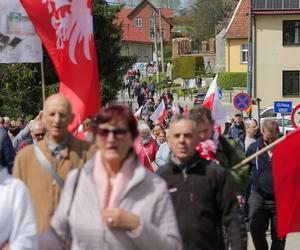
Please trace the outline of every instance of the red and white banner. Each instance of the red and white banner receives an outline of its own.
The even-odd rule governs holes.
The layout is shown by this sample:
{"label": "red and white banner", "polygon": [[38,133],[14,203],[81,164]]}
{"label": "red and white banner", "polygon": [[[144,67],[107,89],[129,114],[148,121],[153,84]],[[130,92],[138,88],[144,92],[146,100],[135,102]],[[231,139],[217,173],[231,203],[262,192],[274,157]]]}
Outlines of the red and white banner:
{"label": "red and white banner", "polygon": [[134,113],[134,117],[137,119],[141,118],[142,111],[144,106],[142,106]]}
{"label": "red and white banner", "polygon": [[164,101],[161,101],[161,103],[159,105],[150,117],[150,118],[153,122],[158,121],[160,121],[162,125],[166,116],[166,110],[165,106]]}
{"label": "red and white banner", "polygon": [[20,0],[28,14],[35,28],[51,58],[56,69],[60,82],[60,93],[66,96],[71,102],[75,118],[69,129],[73,131],[89,116],[95,114],[100,108],[100,95],[98,70],[95,45],[93,33],[92,9],[92,0]]}
{"label": "red and white banner", "polygon": [[222,106],[221,103],[218,90],[218,75],[216,75],[214,79],[209,88],[204,100],[203,105],[207,107],[211,110],[212,114],[212,117],[216,125],[217,125],[221,126],[226,120],[226,112]]}
{"label": "red and white banner", "polygon": [[173,102],[172,107],[172,112],[173,116],[175,114],[180,114],[180,112],[178,104],[174,104]]}

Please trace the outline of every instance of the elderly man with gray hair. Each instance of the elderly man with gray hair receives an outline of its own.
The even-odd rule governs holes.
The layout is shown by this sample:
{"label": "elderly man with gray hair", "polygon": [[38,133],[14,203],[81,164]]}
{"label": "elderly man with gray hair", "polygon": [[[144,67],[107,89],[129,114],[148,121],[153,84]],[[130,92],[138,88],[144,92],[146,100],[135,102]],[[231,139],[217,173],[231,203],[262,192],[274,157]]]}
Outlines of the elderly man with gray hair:
{"label": "elderly man with gray hair", "polygon": [[258,139],[261,135],[261,134],[258,128],[258,124],[256,120],[254,119],[248,119],[244,121],[245,128],[245,132],[239,136],[236,140],[241,147],[244,151],[245,152],[247,152],[248,147]]}
{"label": "elderly man with gray hair", "polygon": [[[255,248],[261,250],[268,250],[268,244],[266,238],[266,232],[268,229],[271,221],[271,231],[272,245],[270,249],[283,250],[285,246],[285,239],[280,239],[277,233],[276,227],[277,221],[276,206],[274,192],[272,173],[272,149],[271,149],[264,153],[263,153],[252,160],[250,165],[252,174],[251,183],[251,192],[249,200],[249,206],[250,230]],[[262,137],[260,138],[254,143],[250,145],[247,151],[247,156],[251,155],[275,141],[279,138],[279,125],[276,120],[269,119],[265,119],[262,124]]]}
{"label": "elderly man with gray hair", "polygon": [[41,111],[34,120],[30,121],[30,123],[21,130],[13,140],[12,142],[14,149],[16,153],[27,145],[29,145],[37,142],[38,141],[43,139],[46,132],[46,128],[44,124],[41,121]]}

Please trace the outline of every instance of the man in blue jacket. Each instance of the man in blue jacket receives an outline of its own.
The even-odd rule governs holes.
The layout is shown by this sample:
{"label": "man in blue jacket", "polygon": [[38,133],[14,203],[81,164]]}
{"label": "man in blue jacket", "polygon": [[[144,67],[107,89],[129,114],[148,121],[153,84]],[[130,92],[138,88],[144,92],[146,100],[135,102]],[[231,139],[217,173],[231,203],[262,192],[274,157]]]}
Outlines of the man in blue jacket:
{"label": "man in blue jacket", "polygon": [[[252,174],[251,181],[251,194],[249,200],[249,204],[250,230],[255,248],[258,250],[268,250],[268,244],[266,238],[266,232],[271,221],[271,231],[272,245],[270,249],[283,250],[285,245],[285,239],[281,240],[278,236],[276,228],[277,221],[275,197],[274,196],[274,191],[272,173],[272,149],[271,149],[257,157],[251,162],[251,170]],[[275,120],[267,119],[262,123],[262,137],[258,138],[256,142],[250,145],[247,151],[247,156],[249,156],[275,141],[279,138],[279,125]]]}

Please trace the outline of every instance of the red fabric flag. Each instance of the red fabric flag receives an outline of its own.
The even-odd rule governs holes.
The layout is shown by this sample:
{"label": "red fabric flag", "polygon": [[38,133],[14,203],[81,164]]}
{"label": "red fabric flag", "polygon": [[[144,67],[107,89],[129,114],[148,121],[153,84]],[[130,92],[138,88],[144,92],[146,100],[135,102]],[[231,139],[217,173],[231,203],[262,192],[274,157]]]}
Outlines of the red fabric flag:
{"label": "red fabric flag", "polygon": [[300,140],[300,130],[298,129],[297,131],[287,135],[286,139],[285,139],[274,148],[272,160],[272,169],[274,185],[275,198],[277,210],[277,229],[278,233],[281,238],[285,236],[290,232],[300,232],[300,180],[300,156],[299,152]]}
{"label": "red fabric flag", "polygon": [[150,119],[154,122],[159,120],[162,125],[164,124],[164,120],[166,116],[166,110],[165,106],[164,101],[161,101],[161,102],[153,113],[150,117]]}
{"label": "red fabric flag", "polygon": [[188,109],[188,105],[185,105],[184,108],[184,112],[183,113],[184,115],[188,115],[189,111]]}
{"label": "red fabric flag", "polygon": [[211,110],[212,116],[215,123],[216,124],[220,126],[225,122],[226,118],[226,112],[221,103],[218,90],[218,75],[216,75],[214,79],[209,88],[204,100],[203,105],[207,107]]}
{"label": "red fabric flag", "polygon": [[90,0],[20,0],[24,8],[27,12],[35,28],[51,58],[56,69],[60,82],[60,93],[66,96],[71,102],[75,118],[71,125],[68,130],[73,131],[84,121],[86,117],[95,114],[100,108],[100,99],[99,80],[95,44],[93,34],[92,12],[91,8],[92,4]]}

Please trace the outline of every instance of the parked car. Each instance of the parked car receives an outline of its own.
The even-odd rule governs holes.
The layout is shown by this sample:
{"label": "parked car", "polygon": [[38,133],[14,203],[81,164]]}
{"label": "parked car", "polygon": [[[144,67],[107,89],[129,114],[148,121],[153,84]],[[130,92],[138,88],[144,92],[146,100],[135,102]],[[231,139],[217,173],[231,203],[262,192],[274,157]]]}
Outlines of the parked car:
{"label": "parked car", "polygon": [[280,133],[285,134],[288,132],[286,131],[290,132],[294,130],[295,130],[295,129],[292,124],[291,117],[290,115],[286,115],[288,116],[284,116],[284,132],[283,129],[282,121],[283,121],[282,117],[278,116],[280,117],[266,117],[261,119],[261,123],[262,122],[267,119],[277,120],[276,121],[278,122],[279,126]]}
{"label": "parked car", "polygon": [[201,105],[204,101],[206,94],[207,93],[198,93],[195,97],[194,101],[194,105]]}

